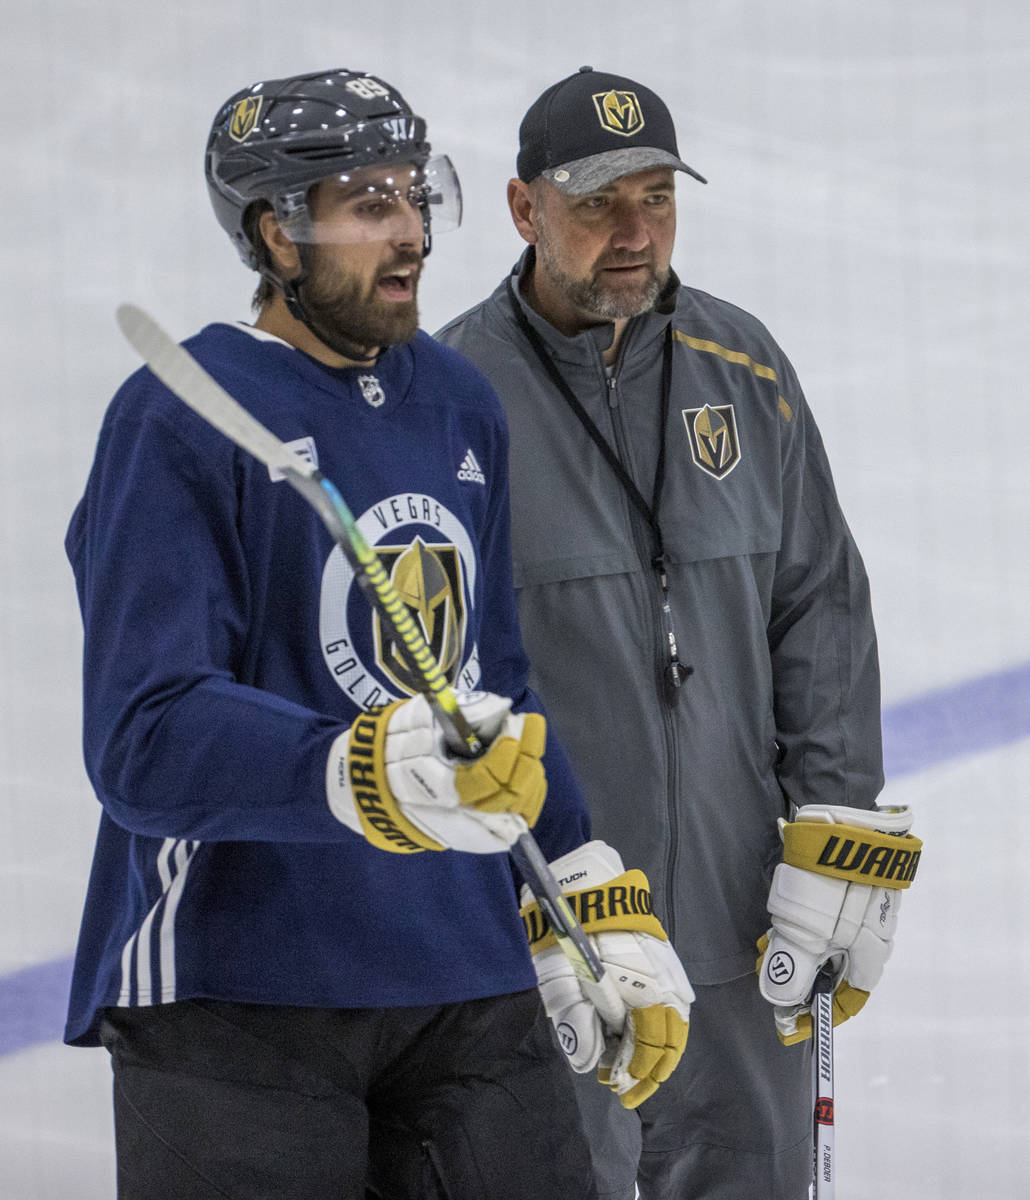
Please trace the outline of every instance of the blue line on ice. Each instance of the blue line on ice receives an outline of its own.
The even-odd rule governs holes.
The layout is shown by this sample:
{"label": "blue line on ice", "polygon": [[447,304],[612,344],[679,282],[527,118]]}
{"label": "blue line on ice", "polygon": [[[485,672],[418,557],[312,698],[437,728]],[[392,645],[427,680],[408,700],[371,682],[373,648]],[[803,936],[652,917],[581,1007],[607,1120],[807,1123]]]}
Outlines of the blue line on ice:
{"label": "blue line on ice", "polygon": [[[883,715],[885,769],[888,782],[970,754],[997,748],[1030,736],[1030,662],[915,697],[885,709]],[[0,978],[0,1056],[61,1039],[72,960],[66,957],[26,967]]]}
{"label": "blue line on ice", "polygon": [[1030,663],[1025,663],[913,698],[885,709],[883,720],[885,770],[888,783],[903,776],[958,758],[1004,746],[1030,735]]}
{"label": "blue line on ice", "polygon": [[60,1040],[63,1031],[72,963],[70,956],[25,967],[0,978],[0,1057],[40,1044]]}

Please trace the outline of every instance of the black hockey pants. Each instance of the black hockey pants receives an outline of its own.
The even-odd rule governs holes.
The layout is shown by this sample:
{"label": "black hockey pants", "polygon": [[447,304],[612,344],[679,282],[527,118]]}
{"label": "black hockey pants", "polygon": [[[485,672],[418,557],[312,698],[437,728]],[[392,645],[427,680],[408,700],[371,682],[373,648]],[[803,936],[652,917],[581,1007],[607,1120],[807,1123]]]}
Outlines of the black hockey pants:
{"label": "black hockey pants", "polygon": [[119,1200],[593,1200],[596,1195],[567,1067],[535,991],[435,1007],[352,1010],[293,1008],[194,1000],[144,1008],[107,1010],[101,1036],[112,1055]]}

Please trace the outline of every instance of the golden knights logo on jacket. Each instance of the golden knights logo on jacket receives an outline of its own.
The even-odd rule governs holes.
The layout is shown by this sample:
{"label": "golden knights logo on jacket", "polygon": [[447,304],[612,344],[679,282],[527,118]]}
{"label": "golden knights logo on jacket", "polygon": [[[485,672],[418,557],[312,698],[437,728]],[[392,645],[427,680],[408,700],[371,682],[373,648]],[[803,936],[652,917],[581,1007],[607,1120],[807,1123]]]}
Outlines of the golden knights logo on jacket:
{"label": "golden knights logo on jacket", "polygon": [[741,453],[734,412],[732,404],[717,406],[706,405],[702,408],[682,410],[692,458],[696,466],[716,479],[723,479],[740,461]]}

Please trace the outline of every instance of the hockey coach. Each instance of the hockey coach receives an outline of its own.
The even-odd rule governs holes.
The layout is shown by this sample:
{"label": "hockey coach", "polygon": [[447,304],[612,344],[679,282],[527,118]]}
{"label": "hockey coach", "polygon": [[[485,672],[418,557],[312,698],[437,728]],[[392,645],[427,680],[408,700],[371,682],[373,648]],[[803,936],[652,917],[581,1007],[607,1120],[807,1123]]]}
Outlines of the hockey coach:
{"label": "hockey coach", "polygon": [[520,123],[516,177],[507,185],[511,219],[528,249],[491,296],[437,334],[476,363],[492,382],[510,418],[513,576],[532,678],[589,797],[595,832],[644,867],[669,933],[696,990],[689,1044],[679,1069],[660,1091],[629,1112],[581,1077],[578,1089],[602,1197],[649,1200],[804,1200],[811,1172],[810,991],[820,965],[832,967],[837,1021],[860,1009],[890,953],[900,895],[919,856],[908,810],[876,810],[882,780],[878,660],[866,573],[839,506],[819,433],[792,366],[766,328],[749,313],[679,282],[671,266],[676,226],[676,180],[706,182],[680,155],[671,113],[650,87],[586,67],[544,90]]}

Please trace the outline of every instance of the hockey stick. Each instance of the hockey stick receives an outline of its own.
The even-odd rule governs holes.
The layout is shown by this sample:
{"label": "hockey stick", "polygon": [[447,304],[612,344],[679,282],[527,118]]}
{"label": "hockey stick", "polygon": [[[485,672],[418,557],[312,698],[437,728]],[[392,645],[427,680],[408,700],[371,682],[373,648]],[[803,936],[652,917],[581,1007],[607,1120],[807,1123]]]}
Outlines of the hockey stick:
{"label": "hockey stick", "polygon": [[[180,399],[217,430],[265,464],[282,472],[290,485],[312,505],[355,572],[355,578],[375,609],[398,637],[424,693],[451,737],[455,751],[471,758],[482,752],[482,744],[462,713],[456,697],[413,617],[395,590],[380,559],[361,532],[337,488],[310,463],[292,452],[224,389],[143,310],[128,304],[119,306],[116,316],[120,329],[153,373]],[[606,1025],[620,1030],[627,1010],[553,875],[528,826],[509,851],[579,979],[592,984],[591,997]]]}
{"label": "hockey stick", "polygon": [[833,1011],[833,993],[834,981],[832,973],[825,969],[819,973],[814,986],[812,999],[813,1055],[812,1069],[814,1106],[813,1121],[813,1200],[833,1200],[835,1192],[835,1161]]}

